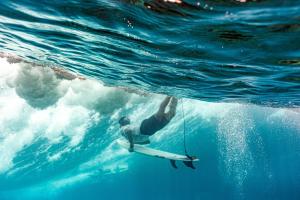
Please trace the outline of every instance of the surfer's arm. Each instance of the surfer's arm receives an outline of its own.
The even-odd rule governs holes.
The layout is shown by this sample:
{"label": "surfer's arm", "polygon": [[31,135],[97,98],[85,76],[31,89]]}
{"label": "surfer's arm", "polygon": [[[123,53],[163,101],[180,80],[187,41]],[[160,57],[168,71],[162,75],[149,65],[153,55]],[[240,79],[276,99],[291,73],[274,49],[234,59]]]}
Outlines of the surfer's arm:
{"label": "surfer's arm", "polygon": [[123,132],[125,137],[128,141],[130,144],[130,146],[129,151],[132,152],[134,147],[133,134],[133,130],[130,128],[126,128],[122,130],[124,131]]}
{"label": "surfer's arm", "polygon": [[128,140],[130,144],[130,146],[129,151],[132,152],[134,147],[133,136],[131,132],[128,134]]}

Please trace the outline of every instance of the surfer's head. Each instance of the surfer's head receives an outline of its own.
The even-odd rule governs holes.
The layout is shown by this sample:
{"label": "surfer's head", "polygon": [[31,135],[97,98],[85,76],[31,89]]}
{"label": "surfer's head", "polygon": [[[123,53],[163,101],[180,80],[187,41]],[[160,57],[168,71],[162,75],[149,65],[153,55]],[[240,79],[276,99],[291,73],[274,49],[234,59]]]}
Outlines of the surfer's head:
{"label": "surfer's head", "polygon": [[126,116],[124,116],[120,118],[119,121],[120,126],[125,126],[129,124],[130,124],[130,119]]}

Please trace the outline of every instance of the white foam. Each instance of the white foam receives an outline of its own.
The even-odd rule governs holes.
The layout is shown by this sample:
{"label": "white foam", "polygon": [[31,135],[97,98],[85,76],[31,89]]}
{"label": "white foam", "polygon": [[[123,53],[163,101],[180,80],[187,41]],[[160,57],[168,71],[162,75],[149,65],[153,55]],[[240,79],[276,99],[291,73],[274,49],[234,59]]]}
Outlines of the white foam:
{"label": "white foam", "polygon": [[40,66],[36,66],[26,63],[10,64],[4,58],[0,58],[0,152],[0,172],[4,172],[13,167],[13,160],[20,151],[40,138],[45,138],[51,143],[59,143],[64,136],[70,138],[69,147],[56,155],[48,156],[49,161],[54,161],[58,159],[72,147],[80,144],[89,128],[99,123],[102,115],[113,113],[125,105],[130,98],[131,95],[118,88],[107,87],[97,81],[91,80],[81,80],[77,79],[71,80],[58,79],[52,69]]}
{"label": "white foam", "polygon": [[19,96],[27,101],[27,103],[33,107],[42,109],[52,105],[56,103],[63,95],[63,90],[59,90],[60,80],[57,79],[53,71],[49,68],[38,66],[33,66],[29,64],[19,63],[20,67],[19,68],[18,73],[12,85],[15,88],[16,92]]}

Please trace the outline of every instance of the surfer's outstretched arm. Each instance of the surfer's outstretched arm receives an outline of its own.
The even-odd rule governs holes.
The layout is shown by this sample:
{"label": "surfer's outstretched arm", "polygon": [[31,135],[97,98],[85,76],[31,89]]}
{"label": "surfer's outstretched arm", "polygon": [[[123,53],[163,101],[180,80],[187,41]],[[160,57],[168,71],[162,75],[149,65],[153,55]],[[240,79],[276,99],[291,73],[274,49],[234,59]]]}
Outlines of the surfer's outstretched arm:
{"label": "surfer's outstretched arm", "polygon": [[130,143],[130,148],[127,150],[130,152],[132,152],[134,148],[134,146],[132,134],[130,134],[129,139],[128,139]]}
{"label": "surfer's outstretched arm", "polygon": [[133,151],[134,145],[133,136],[132,129],[128,128],[125,128],[123,131],[124,135],[123,136],[127,139],[130,144],[130,148],[128,149],[131,153]]}
{"label": "surfer's outstretched arm", "polygon": [[130,144],[130,148],[127,150],[130,152],[132,152],[134,147],[133,136],[131,132],[128,132],[127,134],[127,138]]}

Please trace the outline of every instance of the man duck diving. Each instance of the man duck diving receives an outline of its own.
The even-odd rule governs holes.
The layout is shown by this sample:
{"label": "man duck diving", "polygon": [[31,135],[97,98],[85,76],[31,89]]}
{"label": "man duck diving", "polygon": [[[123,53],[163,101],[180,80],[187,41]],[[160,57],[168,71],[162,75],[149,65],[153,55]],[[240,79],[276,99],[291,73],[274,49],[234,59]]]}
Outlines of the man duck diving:
{"label": "man duck diving", "polygon": [[[121,117],[119,121],[122,136],[123,136],[129,141],[130,145],[129,151],[132,152],[134,148],[134,144],[150,144],[149,137],[166,126],[176,114],[176,109],[178,101],[175,97],[171,97],[167,96],[161,103],[157,112],[148,118],[143,120],[139,126],[132,126],[131,123],[130,119],[126,116]],[[166,113],[166,109],[169,104],[169,108],[167,112]]]}

